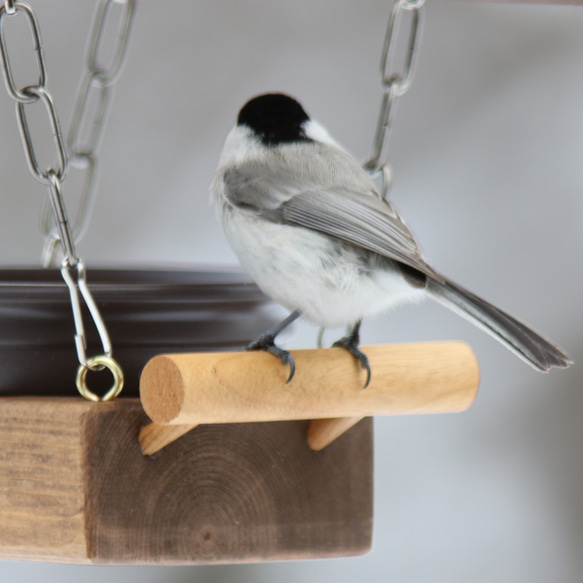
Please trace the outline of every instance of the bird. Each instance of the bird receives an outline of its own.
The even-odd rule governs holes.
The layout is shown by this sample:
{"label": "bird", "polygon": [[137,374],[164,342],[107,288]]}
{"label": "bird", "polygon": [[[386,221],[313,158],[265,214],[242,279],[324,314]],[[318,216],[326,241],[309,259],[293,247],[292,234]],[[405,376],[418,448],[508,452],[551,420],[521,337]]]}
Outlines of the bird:
{"label": "bird", "polygon": [[309,116],[297,99],[282,93],[267,93],[251,98],[239,111],[236,123],[227,135],[210,189],[212,200],[228,241],[243,267],[264,293],[290,311],[288,316],[248,345],[246,349],[268,351],[289,367],[289,383],[296,372],[292,355],[274,342],[278,334],[299,317],[322,327],[346,326],[348,334],[332,344],[350,352],[367,374],[365,388],[371,382],[370,362],[359,346],[361,322],[399,305],[432,298],[487,332],[536,370],[545,372],[553,367],[564,368],[573,363],[560,348],[508,314],[444,276],[428,264],[415,237],[390,201],[380,195],[373,179],[356,159],[335,141],[324,127]]}

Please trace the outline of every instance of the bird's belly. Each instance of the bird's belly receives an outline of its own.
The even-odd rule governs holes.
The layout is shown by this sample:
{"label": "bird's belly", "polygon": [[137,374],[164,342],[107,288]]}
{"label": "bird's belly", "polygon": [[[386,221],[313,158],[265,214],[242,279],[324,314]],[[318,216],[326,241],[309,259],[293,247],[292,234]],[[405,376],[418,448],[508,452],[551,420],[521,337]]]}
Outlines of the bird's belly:
{"label": "bird's belly", "polygon": [[308,229],[269,222],[255,216],[235,212],[224,216],[225,233],[240,262],[264,293],[290,310],[299,310],[306,319],[321,326],[344,326],[385,311],[397,304],[420,299],[424,296],[423,290],[413,288],[403,278],[398,270],[371,266],[362,250],[339,242],[319,233]]}

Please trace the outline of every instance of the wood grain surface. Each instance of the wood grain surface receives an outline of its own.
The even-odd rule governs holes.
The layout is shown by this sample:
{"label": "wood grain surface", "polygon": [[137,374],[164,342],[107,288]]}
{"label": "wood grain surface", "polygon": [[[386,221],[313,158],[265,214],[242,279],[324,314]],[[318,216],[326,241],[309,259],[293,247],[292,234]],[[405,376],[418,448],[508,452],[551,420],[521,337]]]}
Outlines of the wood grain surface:
{"label": "wood grain surface", "polygon": [[84,415],[91,406],[85,401],[77,399],[0,398],[0,556],[17,560],[33,559],[46,561],[79,560],[85,556],[84,484],[83,451],[80,435]]}
{"label": "wood grain surface", "polygon": [[368,346],[362,348],[369,358],[373,372],[370,387],[363,389],[364,372],[349,353],[339,348],[291,351],[296,362],[296,374],[291,382],[287,382],[288,369],[270,354],[253,352],[171,354],[154,357],[143,370],[140,381],[140,393],[143,406],[153,422],[141,430],[139,439],[144,454],[151,455],[202,423],[226,423],[302,419],[312,419],[307,438],[309,446],[316,451],[322,450],[364,416],[456,412],[466,410],[476,398],[480,378],[477,360],[470,347],[460,341],[416,344]]}
{"label": "wood grain surface", "polygon": [[154,423],[184,425],[204,423],[244,422],[366,416],[380,414],[410,414],[452,412],[466,410],[475,399],[479,383],[479,367],[475,356],[470,347],[460,342],[437,342],[416,344],[363,346],[362,350],[369,358],[373,377],[368,388],[364,389],[365,373],[351,355],[341,348],[334,348],[291,351],[296,363],[296,372],[292,381],[287,383],[289,370],[270,354],[257,352],[238,352],[171,354],[154,357],[144,368],[140,382],[140,397],[145,410]]}
{"label": "wood grain surface", "polygon": [[0,525],[0,557],[16,560],[37,560],[80,563],[157,564],[225,563],[359,555],[370,549],[372,524],[372,420],[365,419],[321,453],[312,452],[305,443],[307,421],[213,425],[200,426],[153,457],[142,456],[137,437],[147,419],[137,399],[122,399],[109,403],[90,403],[78,398],[1,398],[0,403]]}

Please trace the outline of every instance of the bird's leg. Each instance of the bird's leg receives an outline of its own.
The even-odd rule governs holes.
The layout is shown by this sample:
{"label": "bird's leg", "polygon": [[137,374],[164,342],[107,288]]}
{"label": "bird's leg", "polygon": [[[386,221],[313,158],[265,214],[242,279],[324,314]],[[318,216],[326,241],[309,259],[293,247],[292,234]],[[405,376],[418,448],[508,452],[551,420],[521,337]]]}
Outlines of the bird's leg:
{"label": "bird's leg", "polygon": [[325,327],[321,327],[319,331],[318,337],[317,340],[317,346],[318,348],[322,348],[323,346],[323,340],[325,331]]}
{"label": "bird's leg", "polygon": [[359,333],[361,322],[360,320],[353,328],[349,335],[346,336],[337,341],[332,345],[335,347],[340,347],[345,349],[357,359],[363,369],[367,371],[367,378],[364,387],[365,388],[369,385],[371,378],[371,370],[368,358],[359,348],[359,344],[360,340]]}
{"label": "bird's leg", "polygon": [[247,346],[246,350],[259,350],[266,351],[279,358],[283,365],[290,365],[290,374],[287,383],[291,381],[295,373],[295,363],[292,356],[289,352],[278,347],[275,343],[275,337],[301,315],[297,309],[282,321],[267,331],[254,341]]}

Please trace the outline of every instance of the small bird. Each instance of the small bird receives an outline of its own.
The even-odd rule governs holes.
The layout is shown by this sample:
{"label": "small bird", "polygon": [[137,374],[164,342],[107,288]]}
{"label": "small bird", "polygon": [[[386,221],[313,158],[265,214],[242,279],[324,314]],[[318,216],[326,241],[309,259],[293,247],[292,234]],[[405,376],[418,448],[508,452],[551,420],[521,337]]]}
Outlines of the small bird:
{"label": "small bird", "polygon": [[211,194],[230,244],[243,266],[265,294],[291,311],[290,315],[249,345],[247,349],[268,351],[290,367],[289,382],[294,375],[295,365],[291,354],[275,345],[275,337],[299,316],[322,327],[349,326],[350,333],[333,344],[348,350],[367,372],[366,386],[370,383],[371,373],[368,357],[359,349],[361,321],[398,305],[431,297],[486,331],[537,370],[545,372],[552,367],[566,367],[572,364],[568,356],[549,341],[501,310],[438,273],[424,259],[416,239],[392,205],[380,196],[371,178],[355,158],[334,141],[324,128],[309,117],[300,103],[286,94],[262,94],[247,102],[239,112],[236,124],[227,136],[211,188]]}

